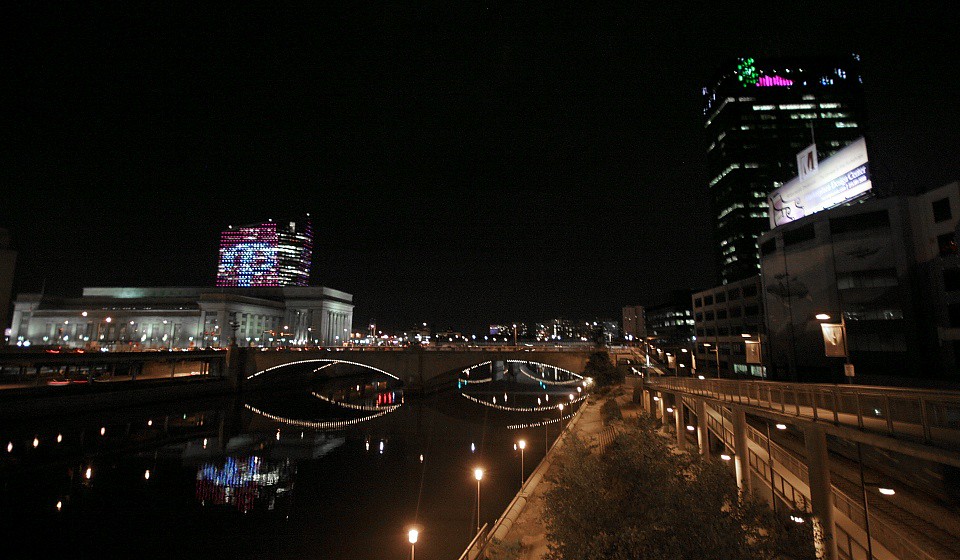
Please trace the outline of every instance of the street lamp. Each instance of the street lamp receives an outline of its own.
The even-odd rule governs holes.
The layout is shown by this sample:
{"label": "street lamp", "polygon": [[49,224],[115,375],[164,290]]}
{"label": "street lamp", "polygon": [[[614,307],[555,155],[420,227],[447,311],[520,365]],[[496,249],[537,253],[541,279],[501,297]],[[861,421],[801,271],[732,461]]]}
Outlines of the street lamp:
{"label": "street lamp", "polygon": [[715,346],[710,343],[703,343],[703,346],[707,348],[713,347],[713,351],[716,357],[716,370],[717,374],[716,375],[719,380],[720,376],[719,353],[719,347]]}
{"label": "street lamp", "polygon": [[868,497],[866,488],[867,486],[876,487],[879,493],[888,496],[894,495],[896,493],[894,489],[886,487],[882,487],[874,483],[866,483],[865,480],[863,467],[862,446],[858,440],[857,445],[858,462],[864,512],[867,547],[867,558],[873,558],[872,551],[872,543],[869,519]]}
{"label": "street lamp", "polygon": [[[841,312],[840,317],[841,320],[839,324],[831,323],[821,323],[821,329],[824,337],[825,355],[828,357],[840,357],[836,350],[831,351],[831,347],[826,343],[829,339],[835,349],[837,346],[837,338],[832,331],[834,328],[838,328],[841,345],[840,351],[845,360],[844,369],[844,374],[848,383],[852,384],[854,375],[854,367],[851,362],[848,348],[847,335],[844,315]],[[815,315],[816,320],[825,321],[830,320],[831,316],[825,313],[819,313]]]}
{"label": "street lamp", "polygon": [[563,426],[563,419],[562,414],[564,406],[565,405],[561,402],[558,406],[559,412],[559,419],[561,431],[562,434]]}
{"label": "street lamp", "polygon": [[524,460],[524,450],[526,446],[525,440],[519,440],[517,445],[520,450],[521,456],[521,489],[524,482],[525,475]]}
{"label": "street lamp", "polygon": [[480,530],[480,481],[482,480],[484,472],[482,468],[475,468],[474,475],[477,481],[477,534]]}
{"label": "street lamp", "polygon": [[418,529],[410,529],[408,533],[408,538],[411,545],[411,560],[415,560],[415,544],[418,539]]}

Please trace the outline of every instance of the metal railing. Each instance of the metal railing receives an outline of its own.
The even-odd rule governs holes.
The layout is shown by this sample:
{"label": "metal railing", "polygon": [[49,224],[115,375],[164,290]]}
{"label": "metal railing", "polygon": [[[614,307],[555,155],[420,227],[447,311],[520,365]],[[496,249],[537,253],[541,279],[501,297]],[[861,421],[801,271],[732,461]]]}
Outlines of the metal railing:
{"label": "metal railing", "polygon": [[[911,539],[905,537],[904,533],[875,513],[870,520],[872,540],[881,544],[900,560],[936,560],[937,558]],[[852,497],[833,484],[832,491],[834,507],[854,524],[862,528],[866,526],[865,510],[861,499]],[[786,503],[790,503],[797,509],[811,512],[809,491],[798,488],[777,472],[774,468],[774,485],[778,496]],[[808,470],[806,465],[793,454],[771,440],[769,449],[777,467],[783,467],[801,481],[808,481]],[[726,420],[722,423],[708,413],[707,425],[716,435],[723,434],[721,438],[732,450],[734,446],[733,421],[732,414],[722,407],[718,412]],[[770,484],[770,473],[769,458],[762,457],[753,450],[748,450],[748,463],[753,472],[766,482]],[[747,437],[766,452],[767,446],[767,436],[757,429],[748,425]],[[861,538],[845,534],[860,546],[865,546]],[[841,533],[846,533],[839,525],[836,530]]]}
{"label": "metal railing", "polygon": [[811,384],[713,379],[704,380],[674,377],[655,377],[647,379],[647,384],[656,389],[708,397],[727,403],[746,405],[806,419],[853,427],[863,431],[893,436],[952,449],[960,449],[960,391],[953,391],[853,385]]}

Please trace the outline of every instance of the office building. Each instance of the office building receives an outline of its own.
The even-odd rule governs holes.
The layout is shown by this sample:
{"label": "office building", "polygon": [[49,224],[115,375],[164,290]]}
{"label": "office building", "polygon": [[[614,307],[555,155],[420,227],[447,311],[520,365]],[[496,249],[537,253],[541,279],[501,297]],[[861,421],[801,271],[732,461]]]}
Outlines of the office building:
{"label": "office building", "polygon": [[351,294],[324,287],[288,287],[220,288],[184,287],[85,287],[80,298],[63,298],[40,294],[19,294],[14,305],[10,344],[21,346],[62,346],[74,348],[122,350],[165,348],[226,347],[234,336],[239,346],[339,346],[349,341],[352,327],[353,302]]}
{"label": "office building", "polygon": [[855,382],[869,384],[914,384],[935,378],[957,380],[960,351],[960,257],[957,253],[957,227],[960,222],[960,183],[955,182],[914,196],[880,197],[827,210],[792,221],[763,234],[760,239],[764,309],[770,339],[763,356],[771,362],[771,377],[788,380],[842,382],[851,365]]}
{"label": "office building", "polygon": [[[647,331],[646,340],[648,351],[663,363],[675,368],[678,374],[682,363],[684,370],[684,375],[688,375],[694,365],[691,356],[694,332],[694,320],[691,306],[693,290],[672,290],[665,300],[659,304],[645,307],[646,327]],[[671,361],[670,355],[677,359]]]}
{"label": "office building", "polygon": [[766,378],[765,364],[770,361],[763,358],[767,339],[764,325],[763,302],[760,274],[753,277],[697,292],[692,295],[696,341],[695,345],[697,373],[706,377]]}
{"label": "office building", "polygon": [[216,285],[220,287],[258,287],[305,286],[309,284],[312,255],[313,235],[310,219],[308,214],[304,220],[277,223],[272,220],[256,224],[241,226],[231,226],[221,233],[218,273]]}
{"label": "office building", "polygon": [[625,341],[642,341],[646,336],[646,325],[645,310],[643,306],[637,305],[627,306],[622,308],[622,330]]}
{"label": "office building", "polygon": [[767,206],[768,194],[796,175],[798,153],[815,143],[815,156],[822,160],[864,135],[865,112],[858,56],[835,58],[741,58],[723,66],[703,90],[709,197],[712,206],[718,285],[755,276],[759,271],[758,236],[769,229]]}

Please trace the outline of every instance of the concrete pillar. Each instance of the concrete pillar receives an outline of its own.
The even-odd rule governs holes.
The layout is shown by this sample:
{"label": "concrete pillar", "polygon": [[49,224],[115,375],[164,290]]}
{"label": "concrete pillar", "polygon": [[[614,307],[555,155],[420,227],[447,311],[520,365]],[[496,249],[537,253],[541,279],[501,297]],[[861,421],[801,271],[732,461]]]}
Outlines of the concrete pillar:
{"label": "concrete pillar", "polygon": [[835,526],[831,485],[829,457],[825,434],[819,426],[811,425],[804,428],[804,435],[809,484],[813,512],[814,534],[817,557],[826,560],[837,560],[838,554],[835,536]]}
{"label": "concrete pillar", "polygon": [[747,431],[746,419],[744,410],[740,408],[732,408],[735,462],[735,473],[739,491],[743,491],[752,492],[752,482],[749,473]]}
{"label": "concrete pillar", "polygon": [[674,401],[674,412],[676,431],[676,436],[678,449],[682,450],[686,450],[686,440],[684,416],[684,406],[681,394],[675,394],[673,399]]}
{"label": "concrete pillar", "polygon": [[649,390],[645,392],[647,392],[647,399],[648,413],[652,416],[650,417],[655,417],[655,411],[654,413],[656,403],[653,400],[654,392]]}
{"label": "concrete pillar", "polygon": [[696,404],[697,428],[697,436],[700,455],[708,459],[711,457],[711,453],[709,441],[706,408],[706,401],[703,399],[697,399]]}
{"label": "concrete pillar", "polygon": [[670,420],[667,414],[666,410],[667,406],[666,399],[666,393],[660,393],[658,402],[658,406],[660,414],[661,420],[661,431],[665,433],[669,431]]}

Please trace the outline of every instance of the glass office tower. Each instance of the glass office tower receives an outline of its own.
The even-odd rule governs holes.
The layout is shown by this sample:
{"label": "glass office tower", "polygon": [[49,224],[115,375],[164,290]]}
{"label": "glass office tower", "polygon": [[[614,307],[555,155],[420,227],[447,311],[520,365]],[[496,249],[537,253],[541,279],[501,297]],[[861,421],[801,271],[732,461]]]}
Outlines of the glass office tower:
{"label": "glass office tower", "polygon": [[865,134],[864,127],[866,119],[858,55],[834,58],[741,58],[724,65],[703,90],[709,192],[716,244],[715,255],[720,285],[759,274],[758,236],[769,229],[767,194],[798,175],[797,154],[814,143],[818,157],[821,161]]}

